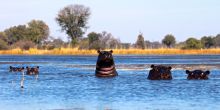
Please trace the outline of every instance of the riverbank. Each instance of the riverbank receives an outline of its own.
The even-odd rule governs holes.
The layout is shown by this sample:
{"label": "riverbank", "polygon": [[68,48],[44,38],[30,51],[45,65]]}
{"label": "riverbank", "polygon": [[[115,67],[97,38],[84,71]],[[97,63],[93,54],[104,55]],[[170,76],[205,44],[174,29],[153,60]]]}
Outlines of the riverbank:
{"label": "riverbank", "polygon": [[[113,49],[113,54],[124,55],[199,55],[216,54],[220,54],[220,49],[207,49],[191,50],[173,49],[167,49],[163,48],[161,49],[143,49],[145,50],[139,49]],[[97,55],[97,51],[95,50],[82,50],[75,48],[58,48],[51,50],[41,50],[33,48],[32,49],[26,50],[17,49],[7,50],[0,50],[0,54],[3,55]]]}

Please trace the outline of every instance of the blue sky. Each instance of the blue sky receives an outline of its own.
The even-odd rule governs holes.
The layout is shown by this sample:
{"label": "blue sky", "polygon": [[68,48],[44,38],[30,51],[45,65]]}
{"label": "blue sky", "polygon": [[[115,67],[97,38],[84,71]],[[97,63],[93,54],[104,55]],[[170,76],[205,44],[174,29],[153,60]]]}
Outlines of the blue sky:
{"label": "blue sky", "polygon": [[215,35],[220,33],[220,11],[220,0],[153,0],[0,0],[1,7],[0,8],[0,31],[13,26],[21,24],[25,24],[33,19],[37,19],[45,21],[50,27],[50,32],[51,36],[58,37],[66,39],[67,35],[63,32],[60,31],[60,28],[56,22],[55,19],[59,10],[66,6],[70,4],[82,4],[86,6],[90,7],[92,14],[89,21],[89,28],[86,33],[88,33],[93,31],[98,32],[106,31],[112,33],[116,38],[120,38],[121,42],[129,42],[134,43],[136,40],[139,33],[143,33],[145,40],[156,41],[160,41],[167,34],[172,34],[176,37],[177,41],[183,41],[190,37],[200,38],[205,35],[207,36],[211,35]]}

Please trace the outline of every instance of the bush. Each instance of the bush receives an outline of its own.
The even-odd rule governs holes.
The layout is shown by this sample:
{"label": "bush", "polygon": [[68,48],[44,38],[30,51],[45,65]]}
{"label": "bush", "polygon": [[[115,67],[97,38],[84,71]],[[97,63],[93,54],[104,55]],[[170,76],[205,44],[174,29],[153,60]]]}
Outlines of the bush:
{"label": "bush", "polygon": [[8,46],[6,42],[0,39],[0,50],[7,50],[8,48]]}
{"label": "bush", "polygon": [[31,41],[23,40],[21,40],[12,45],[12,48],[19,48],[23,50],[29,50],[30,48],[34,48],[35,47],[35,43],[34,43]]}
{"label": "bush", "polygon": [[185,41],[185,46],[181,49],[201,49],[202,48],[201,41],[194,38],[190,38]]}

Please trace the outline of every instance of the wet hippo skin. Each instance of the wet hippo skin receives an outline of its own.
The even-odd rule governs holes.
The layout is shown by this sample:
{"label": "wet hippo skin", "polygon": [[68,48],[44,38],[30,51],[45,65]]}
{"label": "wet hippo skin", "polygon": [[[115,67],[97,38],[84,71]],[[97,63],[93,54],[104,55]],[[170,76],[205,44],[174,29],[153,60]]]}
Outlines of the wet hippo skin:
{"label": "wet hippo skin", "polygon": [[108,51],[101,51],[99,50],[97,51],[99,55],[98,56],[97,62],[96,64],[96,68],[95,75],[98,77],[113,77],[118,75],[116,70],[115,67],[114,60],[112,55],[113,51],[112,50]]}
{"label": "wet hippo skin", "polygon": [[20,72],[24,71],[24,67],[14,67],[10,66],[9,68],[9,72]]}
{"label": "wet hippo skin", "polygon": [[168,66],[170,67],[161,65],[154,66],[156,65],[151,65],[151,69],[152,68],[149,72],[148,79],[151,80],[171,80],[172,78],[172,76],[171,71],[172,67]]}
{"label": "wet hippo skin", "polygon": [[26,72],[27,75],[35,75],[39,74],[39,66],[35,67],[26,67],[27,71]]}
{"label": "wet hippo skin", "polygon": [[188,74],[187,79],[191,80],[196,79],[204,79],[204,80],[208,79],[208,75],[210,74],[210,71],[194,70],[192,71],[186,70],[186,72],[187,76]]}

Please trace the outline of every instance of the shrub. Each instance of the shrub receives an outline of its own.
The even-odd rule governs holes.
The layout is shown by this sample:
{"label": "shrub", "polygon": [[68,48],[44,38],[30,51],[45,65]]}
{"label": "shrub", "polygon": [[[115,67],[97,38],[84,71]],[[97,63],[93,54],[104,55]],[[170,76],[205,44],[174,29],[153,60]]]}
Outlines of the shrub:
{"label": "shrub", "polygon": [[8,48],[8,46],[6,42],[0,39],[0,50],[7,50]]}
{"label": "shrub", "polygon": [[23,50],[29,50],[30,48],[34,48],[35,47],[35,43],[34,43],[31,41],[23,40],[21,40],[12,45],[12,48],[19,48]]}

